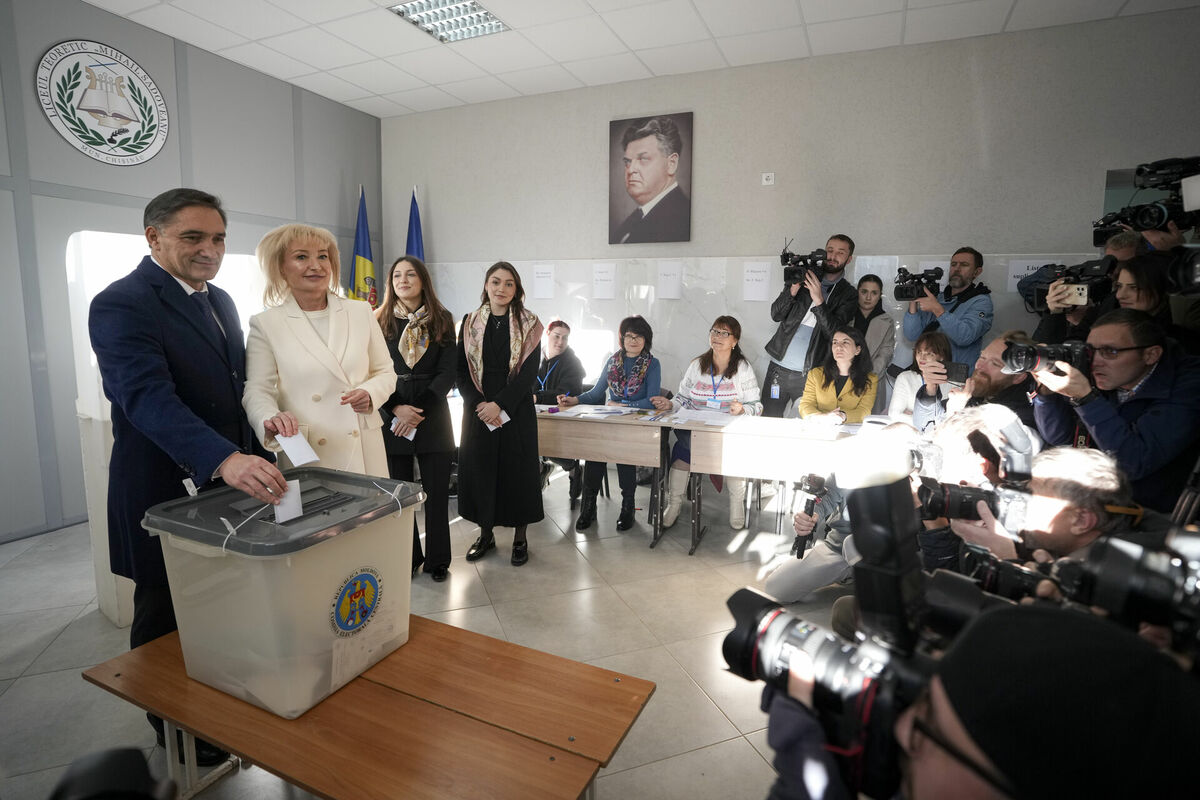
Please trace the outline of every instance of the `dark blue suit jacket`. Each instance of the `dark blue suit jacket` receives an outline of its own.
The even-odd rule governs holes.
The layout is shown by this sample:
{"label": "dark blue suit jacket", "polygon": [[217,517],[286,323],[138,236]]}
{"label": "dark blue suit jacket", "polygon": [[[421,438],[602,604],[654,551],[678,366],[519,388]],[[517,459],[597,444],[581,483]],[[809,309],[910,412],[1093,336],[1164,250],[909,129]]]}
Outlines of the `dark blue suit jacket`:
{"label": "dark blue suit jacket", "polygon": [[227,336],[223,343],[205,326],[200,308],[172,276],[146,256],[131,274],[112,283],[93,300],[88,318],[92,346],[96,354],[106,397],[112,402],[113,447],[110,462],[108,497],[109,546],[112,571],[144,585],[167,585],[160,543],[140,526],[146,510],[157,503],[187,495],[182,480],[190,477],[198,488],[208,483],[219,464],[236,451],[265,455],[257,444],[242,407],[245,361],[244,339],[234,304],[228,294],[209,283],[209,296]]}

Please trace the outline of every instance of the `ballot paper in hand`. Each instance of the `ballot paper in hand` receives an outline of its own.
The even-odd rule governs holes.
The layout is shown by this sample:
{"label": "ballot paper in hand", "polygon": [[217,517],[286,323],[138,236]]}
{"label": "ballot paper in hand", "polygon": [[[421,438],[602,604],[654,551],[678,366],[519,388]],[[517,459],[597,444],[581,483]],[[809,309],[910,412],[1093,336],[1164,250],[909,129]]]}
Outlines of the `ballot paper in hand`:
{"label": "ballot paper in hand", "polygon": [[501,409],[500,420],[501,420],[500,425],[493,425],[485,423],[490,431],[494,431],[511,420],[511,418],[507,412]]}
{"label": "ballot paper in hand", "polygon": [[280,498],[280,502],[275,508],[275,523],[280,524],[302,515],[302,501],[299,479],[287,481],[287,492]]}
{"label": "ballot paper in hand", "polygon": [[398,427],[401,427],[401,423],[399,419],[394,417],[391,426],[391,430],[393,434],[400,435],[404,438],[410,441],[414,440],[417,428],[413,427],[407,434],[397,434]]}
{"label": "ballot paper in hand", "polygon": [[301,466],[320,459],[302,434],[298,433],[292,436],[277,436],[276,439],[294,467]]}

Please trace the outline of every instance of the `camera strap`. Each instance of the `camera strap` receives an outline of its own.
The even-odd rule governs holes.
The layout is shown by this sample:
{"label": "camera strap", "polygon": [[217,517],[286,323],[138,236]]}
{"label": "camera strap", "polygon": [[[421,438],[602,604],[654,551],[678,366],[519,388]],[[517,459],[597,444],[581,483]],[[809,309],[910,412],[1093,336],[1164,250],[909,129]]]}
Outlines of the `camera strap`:
{"label": "camera strap", "polygon": [[1082,422],[1077,419],[1072,442],[1072,446],[1076,448],[1085,449],[1091,448],[1092,444],[1091,436]]}
{"label": "camera strap", "polygon": [[1130,506],[1104,505],[1104,509],[1112,514],[1131,517],[1135,526],[1141,524],[1144,516],[1145,509],[1139,504],[1134,503]]}

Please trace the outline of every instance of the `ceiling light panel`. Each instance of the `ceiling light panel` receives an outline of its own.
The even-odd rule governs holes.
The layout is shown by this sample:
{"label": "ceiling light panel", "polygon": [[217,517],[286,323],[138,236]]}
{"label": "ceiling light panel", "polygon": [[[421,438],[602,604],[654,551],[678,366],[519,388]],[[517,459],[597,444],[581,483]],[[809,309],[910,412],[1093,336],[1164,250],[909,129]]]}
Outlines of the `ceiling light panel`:
{"label": "ceiling light panel", "polygon": [[390,6],[389,10],[421,29],[441,42],[454,42],[502,32],[509,29],[496,16],[473,0],[415,0]]}

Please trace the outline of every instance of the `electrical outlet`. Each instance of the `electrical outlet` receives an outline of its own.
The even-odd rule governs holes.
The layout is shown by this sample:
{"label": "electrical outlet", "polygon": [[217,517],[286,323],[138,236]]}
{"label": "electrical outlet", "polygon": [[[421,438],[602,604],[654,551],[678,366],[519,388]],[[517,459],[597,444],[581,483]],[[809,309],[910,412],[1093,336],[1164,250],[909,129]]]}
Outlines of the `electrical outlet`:
{"label": "electrical outlet", "polygon": [[775,174],[772,172],[765,172],[761,174],[761,180],[762,186],[771,186],[775,185]]}

